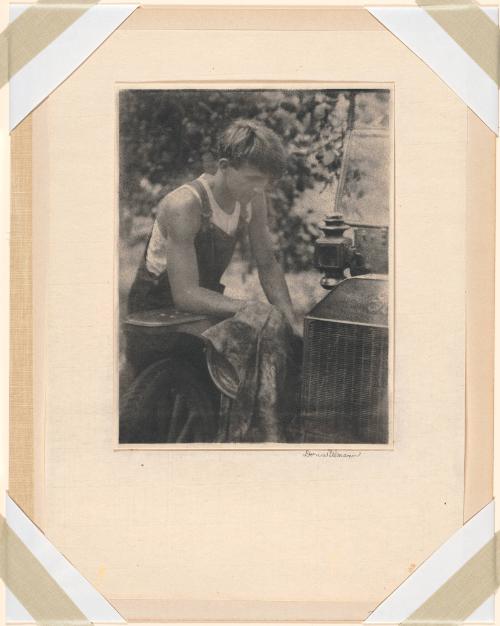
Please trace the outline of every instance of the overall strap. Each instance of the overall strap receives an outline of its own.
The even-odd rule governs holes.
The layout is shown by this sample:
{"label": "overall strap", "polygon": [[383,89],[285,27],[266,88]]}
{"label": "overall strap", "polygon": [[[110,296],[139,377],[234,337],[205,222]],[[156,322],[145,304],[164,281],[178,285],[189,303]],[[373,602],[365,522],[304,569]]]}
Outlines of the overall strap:
{"label": "overall strap", "polygon": [[208,288],[214,289],[213,280],[213,276],[216,272],[217,264],[217,257],[214,230],[210,219],[212,215],[212,210],[209,196],[205,187],[198,179],[196,179],[187,184],[198,193],[202,203],[201,210],[201,227],[199,233],[200,237],[195,245],[199,272],[200,284]]}
{"label": "overall strap", "polygon": [[193,188],[198,194],[202,202],[201,213],[203,225],[207,225],[212,215],[212,211],[209,197],[207,191],[202,183],[197,179],[196,179],[186,184]]}

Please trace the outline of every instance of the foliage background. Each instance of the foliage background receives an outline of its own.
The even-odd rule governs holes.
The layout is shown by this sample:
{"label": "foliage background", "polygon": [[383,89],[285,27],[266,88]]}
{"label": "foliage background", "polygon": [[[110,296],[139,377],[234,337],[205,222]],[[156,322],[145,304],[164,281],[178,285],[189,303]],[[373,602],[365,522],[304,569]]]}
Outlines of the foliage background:
{"label": "foliage background", "polygon": [[[314,240],[320,233],[318,226],[326,215],[333,212],[346,145],[346,133],[349,125],[354,129],[344,183],[336,205],[346,219],[381,224],[389,224],[390,156],[390,92],[386,90],[177,90],[127,89],[119,92],[119,136],[120,158],[119,195],[120,217],[120,312],[124,312],[127,295],[154,219],[156,206],[163,196],[181,184],[197,177],[204,171],[212,173],[216,170],[215,148],[217,135],[231,120],[242,117],[258,119],[270,127],[282,138],[288,153],[287,172],[268,195],[269,223],[277,254],[285,272],[298,318],[325,294],[319,286],[319,275],[312,267]],[[256,298],[263,297],[247,246],[243,241],[223,279],[229,295]]]}

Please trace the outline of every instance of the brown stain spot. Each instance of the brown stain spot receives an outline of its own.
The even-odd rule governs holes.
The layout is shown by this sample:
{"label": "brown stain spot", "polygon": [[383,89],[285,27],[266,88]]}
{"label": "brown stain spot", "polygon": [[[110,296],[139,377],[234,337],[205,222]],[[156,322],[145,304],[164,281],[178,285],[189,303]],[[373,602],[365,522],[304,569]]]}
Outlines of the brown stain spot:
{"label": "brown stain spot", "polygon": [[416,564],[414,563],[410,563],[408,570],[410,573],[414,571],[416,567]]}

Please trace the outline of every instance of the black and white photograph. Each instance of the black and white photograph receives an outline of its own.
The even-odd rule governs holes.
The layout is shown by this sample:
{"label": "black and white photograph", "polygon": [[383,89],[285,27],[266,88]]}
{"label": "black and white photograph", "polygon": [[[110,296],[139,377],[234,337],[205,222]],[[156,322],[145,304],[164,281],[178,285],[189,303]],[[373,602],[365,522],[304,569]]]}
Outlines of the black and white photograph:
{"label": "black and white photograph", "polygon": [[118,198],[119,443],[129,447],[138,444],[288,444],[292,446],[370,445],[385,446],[392,443],[391,382],[391,332],[393,125],[393,93],[389,86],[291,89],[168,89],[156,87],[121,87],[117,92],[119,163]]}

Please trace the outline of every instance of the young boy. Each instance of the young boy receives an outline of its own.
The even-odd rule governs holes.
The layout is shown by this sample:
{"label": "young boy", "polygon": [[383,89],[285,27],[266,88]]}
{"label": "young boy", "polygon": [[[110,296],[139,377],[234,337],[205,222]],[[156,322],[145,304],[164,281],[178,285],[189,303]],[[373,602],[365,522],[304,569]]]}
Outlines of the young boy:
{"label": "young boy", "polygon": [[250,244],[263,290],[269,302],[281,311],[291,326],[295,327],[291,300],[282,270],[274,256],[272,242],[268,228],[265,189],[267,185],[281,176],[286,164],[286,157],[282,143],[275,133],[262,124],[252,120],[239,119],[231,123],[220,136],[218,148],[218,168],[215,175],[203,174],[197,179],[174,190],[161,201],[143,260],[129,294],[128,307],[129,313],[173,306],[179,310],[225,318],[232,316],[249,302],[224,296],[220,279],[231,259],[237,239],[243,228],[248,227]]}

